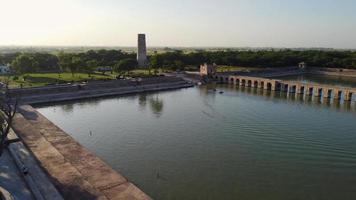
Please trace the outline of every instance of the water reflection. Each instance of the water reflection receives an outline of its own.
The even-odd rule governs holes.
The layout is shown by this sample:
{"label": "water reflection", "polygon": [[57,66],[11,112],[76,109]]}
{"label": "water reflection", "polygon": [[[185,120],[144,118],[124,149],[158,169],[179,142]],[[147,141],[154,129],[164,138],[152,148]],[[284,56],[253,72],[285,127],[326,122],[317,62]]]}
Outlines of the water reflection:
{"label": "water reflection", "polygon": [[146,108],[147,104],[147,95],[146,93],[142,93],[144,94],[140,94],[138,97],[138,100],[140,108],[143,110]]}
{"label": "water reflection", "polygon": [[164,103],[162,98],[160,98],[159,94],[152,95],[152,94],[143,93],[139,95],[138,96],[138,100],[139,106],[141,110],[145,110],[148,104],[147,103],[148,101],[151,110],[153,114],[157,117],[161,117],[162,113],[163,113]]}
{"label": "water reflection", "polygon": [[[159,94],[141,93],[143,94],[124,96],[118,97],[114,99],[116,101],[120,101],[124,100],[130,102],[135,102],[136,98],[138,101],[139,107],[141,111],[145,110],[148,106],[155,117],[161,117],[164,109],[164,102]],[[111,96],[106,98],[96,98],[88,100],[87,99],[78,101],[67,101],[59,103],[53,103],[34,105],[38,108],[55,106],[53,112],[57,112],[58,111],[64,114],[72,114],[75,108],[82,109],[89,108],[91,109],[100,107],[100,102],[106,99],[109,100],[113,100]]]}
{"label": "water reflection", "polygon": [[60,106],[60,108],[63,112],[64,110],[64,113],[72,113],[74,108],[74,104],[68,104]]}
{"label": "water reflection", "polygon": [[156,96],[150,98],[149,101],[152,112],[154,113],[156,117],[160,117],[162,114],[164,103],[163,105],[163,101],[158,95],[154,95]]}
{"label": "water reflection", "polygon": [[98,106],[99,102],[100,104],[100,99],[92,99],[88,101],[82,101],[78,103],[78,107],[79,106],[82,108],[90,107],[94,107]]}

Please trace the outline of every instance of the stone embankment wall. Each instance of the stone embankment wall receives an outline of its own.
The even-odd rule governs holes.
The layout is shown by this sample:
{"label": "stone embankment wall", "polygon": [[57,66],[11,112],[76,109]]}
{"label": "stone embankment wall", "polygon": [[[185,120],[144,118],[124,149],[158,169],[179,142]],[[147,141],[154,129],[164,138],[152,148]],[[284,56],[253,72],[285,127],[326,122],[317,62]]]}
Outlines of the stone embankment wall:
{"label": "stone embankment wall", "polygon": [[[20,106],[19,112],[15,117],[13,125],[13,129],[15,132],[34,156],[41,167],[48,175],[51,181],[64,199],[83,199],[122,200],[126,199],[141,200],[150,200],[151,198],[130,182],[123,176],[114,170],[99,158],[91,153],[77,142],[70,136],[42,115],[29,105]],[[29,173],[34,173],[33,167],[29,167]]]}
{"label": "stone embankment wall", "polygon": [[[156,91],[184,88],[193,86],[193,84],[187,82],[180,78],[172,77],[158,77],[139,80],[119,80],[99,82],[94,82],[83,84],[74,84],[22,89],[13,89],[9,92],[14,96],[20,97],[21,105],[18,112],[15,117],[12,128],[32,155],[33,155],[41,169],[46,173],[53,184],[63,197],[65,199],[92,199],[115,200],[133,199],[138,200],[149,200],[151,198],[123,176],[114,170],[99,158],[90,152],[73,139],[70,135],[66,133],[38,112],[28,104],[43,103],[50,103],[54,102],[98,97]],[[31,166],[29,173],[35,174]]]}
{"label": "stone embankment wall", "polygon": [[42,87],[36,88],[14,89],[10,91],[11,95],[19,98],[22,104],[47,103],[71,100],[109,96],[129,94],[131,93],[146,92],[164,90],[184,88],[193,86],[192,84],[187,82],[180,78],[172,77],[157,77],[155,78],[148,78],[140,80],[116,80],[112,81],[96,82],[80,84],[76,84],[53,86]]}

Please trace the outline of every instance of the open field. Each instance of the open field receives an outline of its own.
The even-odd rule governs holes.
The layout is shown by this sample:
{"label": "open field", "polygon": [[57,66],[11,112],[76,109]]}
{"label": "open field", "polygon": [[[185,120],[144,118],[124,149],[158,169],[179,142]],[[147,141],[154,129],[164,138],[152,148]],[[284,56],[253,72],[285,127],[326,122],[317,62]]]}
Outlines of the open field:
{"label": "open field", "polygon": [[100,74],[92,74],[89,78],[89,74],[79,73],[74,73],[73,75],[70,73],[64,72],[66,73],[31,73],[20,75],[4,76],[0,76],[0,81],[4,83],[8,82],[10,87],[12,88],[21,87],[35,87],[48,85],[53,84],[58,84],[70,82],[81,82],[89,80],[104,80],[113,79],[115,78],[114,74],[108,74],[104,75]]}
{"label": "open field", "polygon": [[[97,80],[111,80],[115,79],[119,74],[114,72],[112,73],[104,73],[106,74],[98,73],[94,73],[89,76],[88,74],[84,73],[74,73],[74,74],[67,72],[61,73],[28,73],[20,75],[0,76],[0,82],[4,83],[8,82],[10,88],[29,87],[36,87],[49,85],[76,82],[81,82]],[[134,70],[129,73],[126,77],[145,77],[150,76],[149,70],[143,69],[137,69],[139,70]]]}

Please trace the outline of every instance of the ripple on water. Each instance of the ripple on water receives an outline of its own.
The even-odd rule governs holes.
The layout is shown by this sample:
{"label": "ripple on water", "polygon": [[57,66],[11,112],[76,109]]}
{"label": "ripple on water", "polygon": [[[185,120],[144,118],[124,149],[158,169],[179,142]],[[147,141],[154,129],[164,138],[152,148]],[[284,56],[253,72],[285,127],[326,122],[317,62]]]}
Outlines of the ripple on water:
{"label": "ripple on water", "polygon": [[[265,199],[281,200],[290,199],[356,199],[356,131],[356,114],[328,108],[312,101],[307,103],[291,99],[287,97],[270,95],[226,88],[222,86],[217,90],[225,90],[224,95],[206,91],[203,87],[159,93],[149,94],[144,97],[117,98],[102,100],[96,104],[70,105],[75,109],[65,116],[60,105],[40,108],[39,111],[72,135],[77,140],[106,161],[140,186],[143,190],[157,199],[242,199],[246,200]],[[160,110],[152,110],[149,100],[153,99],[160,103]],[[94,130],[93,136],[88,136],[88,130]]]}

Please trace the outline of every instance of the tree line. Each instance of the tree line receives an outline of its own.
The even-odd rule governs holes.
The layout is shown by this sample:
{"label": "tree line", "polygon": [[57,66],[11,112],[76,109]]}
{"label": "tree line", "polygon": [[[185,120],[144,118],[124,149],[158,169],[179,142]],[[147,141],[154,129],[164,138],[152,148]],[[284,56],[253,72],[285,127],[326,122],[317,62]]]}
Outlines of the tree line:
{"label": "tree line", "polygon": [[48,72],[56,72],[67,71],[72,73],[79,72],[85,72],[90,73],[94,72],[97,68],[101,66],[106,67],[111,67],[119,71],[125,70],[125,67],[127,67],[127,63],[131,64],[130,67],[134,67],[137,66],[136,61],[136,54],[132,53],[128,53],[117,50],[101,50],[95,51],[91,50],[83,53],[69,53],[61,52],[57,54],[43,53],[18,53],[6,54],[0,55],[0,64],[10,64],[11,69],[15,72],[21,74],[25,73]]}
{"label": "tree line", "polygon": [[285,67],[296,66],[301,62],[305,62],[310,66],[330,68],[351,68],[356,69],[356,51],[323,51],[309,50],[303,51],[281,50],[272,50],[268,51],[266,50],[260,51],[207,51],[184,53],[180,51],[169,52],[161,54],[156,54],[151,57],[151,66],[160,66],[164,68],[169,68],[178,69],[188,65],[196,66],[205,63],[215,63],[219,65],[251,67]]}
{"label": "tree line", "polygon": [[[253,67],[282,67],[295,66],[300,62],[305,62],[310,66],[334,68],[349,68],[356,69],[356,52],[352,51],[332,51],[310,50],[301,51],[291,50],[270,50],[248,51],[234,51],[230,50],[220,51],[200,51],[186,52],[178,51],[169,51],[162,53],[155,53],[149,56],[150,68],[155,71],[158,69],[183,70],[189,66],[197,69],[200,64],[205,63],[215,63],[219,65]],[[55,72],[59,71],[80,72],[92,73],[98,66],[110,67],[115,71],[119,72],[132,70],[137,67],[136,57],[136,53],[128,53],[118,50],[99,50],[97,51],[91,50],[83,53],[69,53],[61,52],[57,54],[43,53],[16,53],[0,55],[0,64],[5,64],[10,63],[12,70],[18,73],[41,72]]]}

